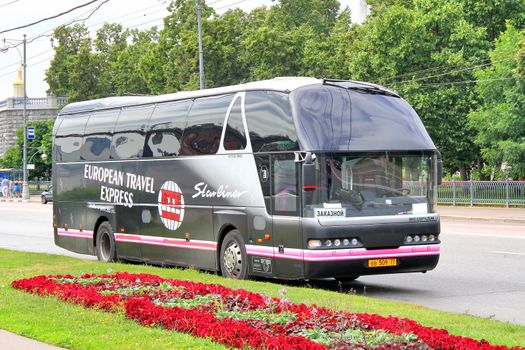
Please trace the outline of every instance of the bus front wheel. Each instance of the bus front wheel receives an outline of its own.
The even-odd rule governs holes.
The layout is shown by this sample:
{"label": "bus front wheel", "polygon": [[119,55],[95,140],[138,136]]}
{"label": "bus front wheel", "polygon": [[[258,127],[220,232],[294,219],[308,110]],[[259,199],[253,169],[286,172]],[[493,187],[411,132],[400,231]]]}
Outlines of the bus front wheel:
{"label": "bus front wheel", "polygon": [[96,242],[96,254],[99,261],[106,262],[113,262],[117,260],[116,251],[115,240],[113,232],[111,225],[107,222],[102,222],[97,231]]}
{"label": "bus front wheel", "polygon": [[220,266],[222,275],[227,278],[240,279],[248,279],[248,262],[243,239],[239,231],[235,230],[231,230],[225,237],[221,246],[220,257]]}

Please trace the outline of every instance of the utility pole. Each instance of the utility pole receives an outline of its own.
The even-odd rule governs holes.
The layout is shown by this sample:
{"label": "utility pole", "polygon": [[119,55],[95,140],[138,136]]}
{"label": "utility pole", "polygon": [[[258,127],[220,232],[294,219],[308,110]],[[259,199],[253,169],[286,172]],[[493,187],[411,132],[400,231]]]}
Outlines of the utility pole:
{"label": "utility pole", "polygon": [[23,130],[23,140],[24,138],[23,147],[23,174],[22,197],[22,201],[28,201],[30,197],[29,194],[28,181],[27,158],[27,116],[26,112],[27,106],[27,98],[26,87],[27,83],[26,74],[27,67],[26,52],[26,33],[23,36]]}
{"label": "utility pole", "polygon": [[198,31],[199,56],[199,70],[200,84],[200,88],[201,90],[205,88],[204,71],[203,51],[202,42],[201,18],[201,13],[200,0],[196,0],[196,11],[197,15]]}

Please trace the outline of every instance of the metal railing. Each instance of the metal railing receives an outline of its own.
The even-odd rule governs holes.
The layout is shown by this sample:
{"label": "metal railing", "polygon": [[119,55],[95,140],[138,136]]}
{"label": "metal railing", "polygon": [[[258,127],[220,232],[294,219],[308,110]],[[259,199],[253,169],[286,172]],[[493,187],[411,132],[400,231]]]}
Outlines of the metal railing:
{"label": "metal railing", "polygon": [[[472,206],[479,205],[494,205],[510,207],[515,206],[525,207],[525,181],[444,181],[438,188],[438,204],[453,205],[468,205]],[[409,189],[411,194],[420,195],[426,195],[426,183],[405,181],[403,186]],[[52,181],[30,181],[29,186],[30,194],[38,194],[47,189]]]}
{"label": "metal railing", "polygon": [[513,206],[525,206],[525,181],[444,181],[438,188],[438,203],[450,205],[500,205],[508,207]]}

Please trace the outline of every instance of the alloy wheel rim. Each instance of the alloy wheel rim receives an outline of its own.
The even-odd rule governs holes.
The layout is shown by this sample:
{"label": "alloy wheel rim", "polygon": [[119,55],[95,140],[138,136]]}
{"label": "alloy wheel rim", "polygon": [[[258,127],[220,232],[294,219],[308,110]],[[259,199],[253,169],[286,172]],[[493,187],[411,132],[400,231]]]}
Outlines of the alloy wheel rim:
{"label": "alloy wheel rim", "polygon": [[240,271],[242,264],[241,256],[241,252],[240,248],[238,244],[234,242],[228,246],[225,250],[224,257],[224,265],[226,269],[229,274],[235,276],[239,274],[235,271]]}

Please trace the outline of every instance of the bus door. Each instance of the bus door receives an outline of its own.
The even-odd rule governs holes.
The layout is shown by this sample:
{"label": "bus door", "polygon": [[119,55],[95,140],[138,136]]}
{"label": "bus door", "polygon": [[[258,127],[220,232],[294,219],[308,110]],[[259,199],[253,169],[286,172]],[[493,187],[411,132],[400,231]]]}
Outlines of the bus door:
{"label": "bus door", "polygon": [[273,232],[274,254],[274,274],[279,277],[290,278],[297,278],[303,276],[303,268],[302,233],[300,217],[300,204],[298,186],[299,182],[300,164],[294,161],[294,154],[273,154],[271,158],[272,196]]}
{"label": "bus door", "polygon": [[250,244],[256,244],[262,249],[258,251],[263,254],[257,254],[257,251],[253,252],[251,257],[249,257],[251,266],[251,273],[258,276],[271,277],[275,275],[274,250],[274,245],[272,213],[272,180],[270,172],[271,169],[270,154],[256,154],[254,157],[264,200],[265,208],[252,208],[250,211],[251,217],[248,218],[248,222],[253,222],[253,225],[248,225],[249,231],[249,240]]}

